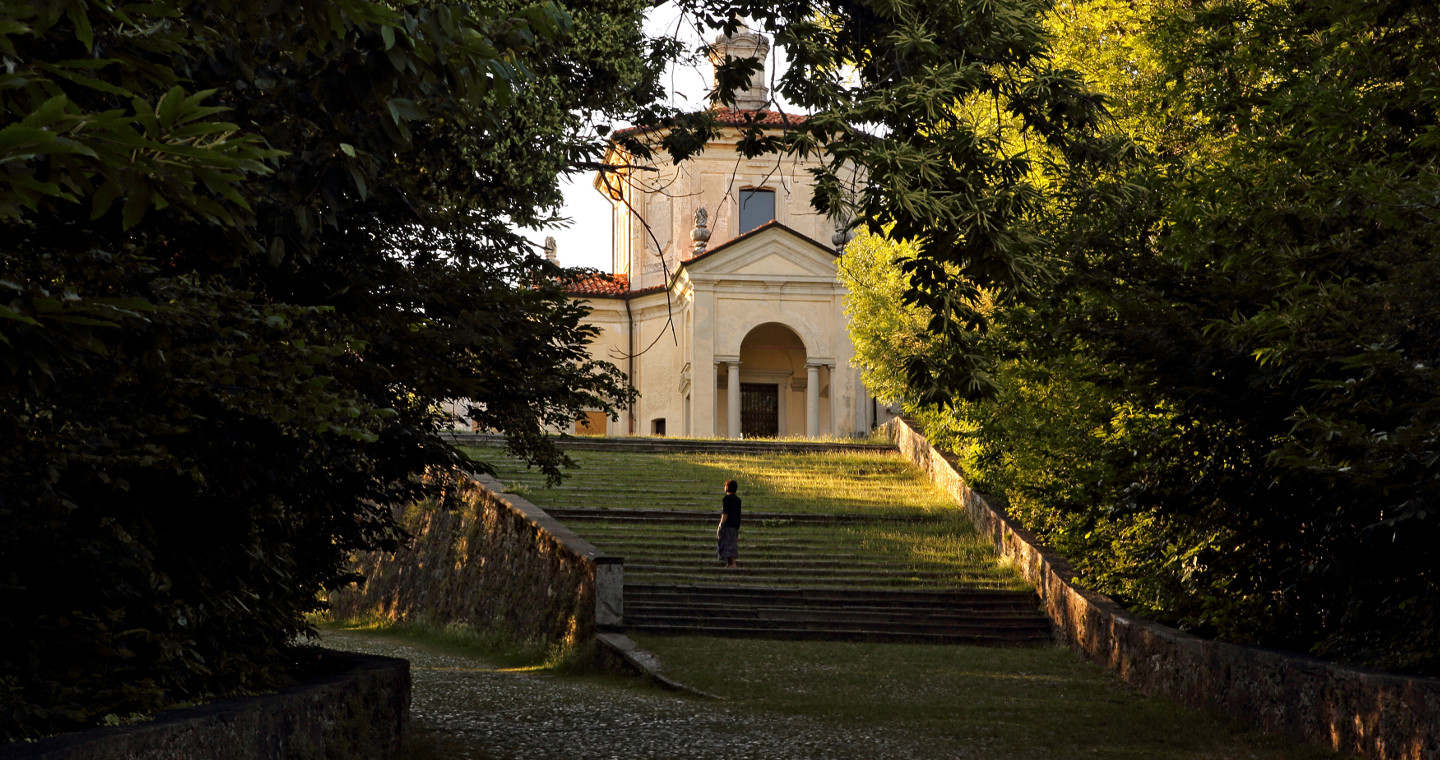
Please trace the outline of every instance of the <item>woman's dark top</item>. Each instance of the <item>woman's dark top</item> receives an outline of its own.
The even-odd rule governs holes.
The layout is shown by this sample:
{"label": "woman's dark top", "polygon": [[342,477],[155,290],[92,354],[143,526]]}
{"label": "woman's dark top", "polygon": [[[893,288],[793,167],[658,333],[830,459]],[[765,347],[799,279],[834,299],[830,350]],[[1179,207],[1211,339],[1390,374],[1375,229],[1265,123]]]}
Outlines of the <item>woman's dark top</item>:
{"label": "woman's dark top", "polygon": [[722,500],[722,522],[728,527],[739,528],[741,521],[741,499],[735,494],[725,494]]}

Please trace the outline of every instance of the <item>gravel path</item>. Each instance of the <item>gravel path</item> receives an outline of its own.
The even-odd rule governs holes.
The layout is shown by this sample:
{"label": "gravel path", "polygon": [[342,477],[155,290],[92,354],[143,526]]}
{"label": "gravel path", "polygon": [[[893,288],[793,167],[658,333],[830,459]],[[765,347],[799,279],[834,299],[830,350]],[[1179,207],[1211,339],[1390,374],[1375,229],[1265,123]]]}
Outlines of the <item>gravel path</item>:
{"label": "gravel path", "polygon": [[591,680],[563,678],[543,673],[507,671],[477,659],[356,632],[326,631],[322,643],[332,648],[405,658],[411,662],[413,685],[411,720],[414,760],[499,760],[681,758],[733,760],[887,758],[987,758],[959,747],[949,751],[913,742],[900,732],[846,729],[791,716],[763,715],[721,702],[685,697],[647,688],[629,688]]}

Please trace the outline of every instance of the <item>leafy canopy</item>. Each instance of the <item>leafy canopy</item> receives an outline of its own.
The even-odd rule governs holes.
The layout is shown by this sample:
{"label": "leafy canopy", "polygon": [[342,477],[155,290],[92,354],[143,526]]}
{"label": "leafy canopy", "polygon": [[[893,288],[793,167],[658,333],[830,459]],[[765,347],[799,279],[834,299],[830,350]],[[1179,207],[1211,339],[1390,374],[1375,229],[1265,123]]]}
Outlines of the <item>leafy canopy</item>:
{"label": "leafy canopy", "polygon": [[[933,424],[969,435],[967,461],[986,487],[1006,492],[1017,516],[1076,559],[1088,582],[1143,611],[1192,630],[1413,672],[1440,673],[1440,569],[1430,548],[1440,536],[1436,467],[1440,427],[1436,367],[1440,328],[1430,288],[1440,266],[1435,198],[1440,198],[1437,9],[1411,2],[1089,1],[1056,5],[1056,57],[1086,74],[1111,105],[1107,127],[1139,147],[1118,161],[1070,162],[1047,189],[1048,213],[1039,217],[1049,278],[1035,280],[996,314],[990,332],[970,338],[993,372],[993,396],[930,415]],[[906,395],[914,402],[935,401],[934,385],[912,376]],[[945,398],[964,398],[967,388],[952,385]]]}
{"label": "leafy canopy", "polygon": [[402,538],[386,507],[434,489],[421,476],[466,462],[435,434],[449,424],[438,402],[470,398],[472,419],[510,436],[512,448],[554,476],[563,458],[543,431],[572,421],[583,408],[615,410],[630,394],[616,369],[590,360],[586,347],[595,334],[562,290],[568,276],[531,253],[512,227],[547,221],[559,205],[557,174],[599,153],[598,121],[645,117],[658,92],[656,59],[639,31],[644,4],[620,0],[565,7],[553,3],[342,0],[303,4],[242,0],[118,3],[12,1],[0,6],[0,218],[5,240],[0,271],[0,581],[9,652],[0,669],[0,726],[7,741],[213,694],[271,687],[283,679],[286,654],[322,590],[349,581],[345,564],[352,549],[393,546]]}

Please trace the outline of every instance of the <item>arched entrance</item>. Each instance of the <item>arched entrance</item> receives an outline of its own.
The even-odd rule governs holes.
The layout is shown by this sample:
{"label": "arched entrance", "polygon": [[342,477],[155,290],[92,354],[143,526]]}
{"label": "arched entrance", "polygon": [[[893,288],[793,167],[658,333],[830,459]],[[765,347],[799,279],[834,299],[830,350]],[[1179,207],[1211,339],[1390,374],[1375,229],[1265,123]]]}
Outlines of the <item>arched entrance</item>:
{"label": "arched entrance", "polygon": [[805,406],[805,387],[807,352],[804,344],[794,331],[780,323],[766,323],[753,328],[742,340],[740,354],[740,430],[744,438],[772,437],[806,433]]}

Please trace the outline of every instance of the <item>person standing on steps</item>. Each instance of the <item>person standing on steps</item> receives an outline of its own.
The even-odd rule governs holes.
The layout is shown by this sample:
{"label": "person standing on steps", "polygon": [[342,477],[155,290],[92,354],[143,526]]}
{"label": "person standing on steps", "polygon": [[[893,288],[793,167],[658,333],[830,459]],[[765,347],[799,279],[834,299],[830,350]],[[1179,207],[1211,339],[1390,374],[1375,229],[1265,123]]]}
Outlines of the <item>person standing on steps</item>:
{"label": "person standing on steps", "polygon": [[717,530],[717,555],[725,568],[738,568],[738,533],[741,521],[741,500],[736,494],[738,487],[736,480],[727,480],[724,485],[725,494],[723,498],[720,520]]}

